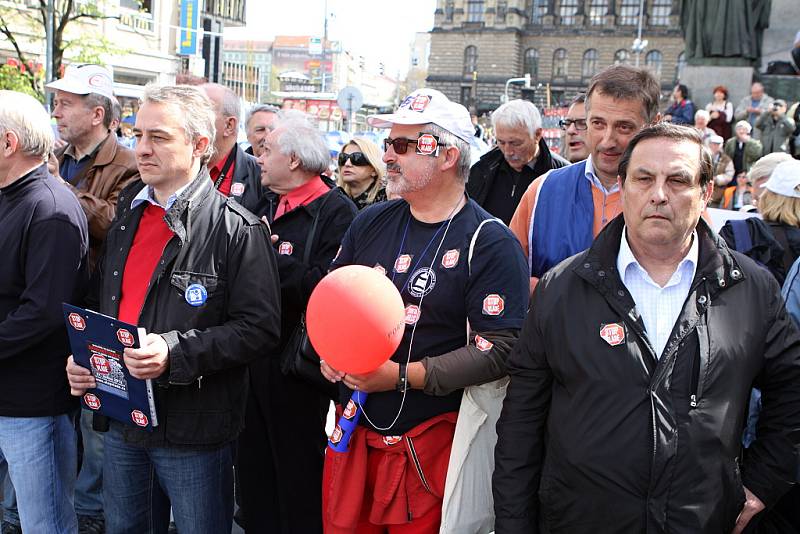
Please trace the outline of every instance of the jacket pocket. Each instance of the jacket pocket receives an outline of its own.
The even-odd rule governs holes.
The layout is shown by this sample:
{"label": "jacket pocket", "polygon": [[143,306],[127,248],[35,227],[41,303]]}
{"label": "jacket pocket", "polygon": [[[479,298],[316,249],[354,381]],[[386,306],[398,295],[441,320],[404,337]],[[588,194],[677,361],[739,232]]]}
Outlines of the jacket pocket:
{"label": "jacket pocket", "polygon": [[186,297],[186,290],[193,285],[199,285],[205,290],[207,298],[211,298],[220,294],[225,285],[225,281],[217,275],[213,274],[198,273],[189,271],[174,271],[171,276],[171,284],[182,296]]}

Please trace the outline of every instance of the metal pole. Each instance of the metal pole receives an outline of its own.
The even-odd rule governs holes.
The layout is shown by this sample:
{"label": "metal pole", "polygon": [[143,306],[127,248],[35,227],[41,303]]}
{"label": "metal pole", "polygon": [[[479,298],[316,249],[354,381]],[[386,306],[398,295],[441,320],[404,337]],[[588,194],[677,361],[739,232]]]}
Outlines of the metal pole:
{"label": "metal pole", "polygon": [[[54,18],[54,0],[48,0],[46,10],[46,64],[45,72],[46,84],[54,80],[55,75],[53,71],[53,59],[54,53],[53,49]],[[45,101],[46,107],[49,112],[51,108],[50,104],[51,98],[51,93],[46,93]]]}
{"label": "metal pole", "polygon": [[644,0],[640,0],[639,7],[638,20],[637,37],[636,41],[637,45],[636,50],[635,66],[639,67],[641,53],[642,51],[641,43],[642,31],[643,18],[644,4]]}
{"label": "metal pole", "polygon": [[328,35],[328,5],[327,0],[325,0],[324,9],[325,10],[324,17],[324,26],[322,48],[321,76],[322,78],[321,87],[321,91],[323,94],[326,90],[326,51]]}

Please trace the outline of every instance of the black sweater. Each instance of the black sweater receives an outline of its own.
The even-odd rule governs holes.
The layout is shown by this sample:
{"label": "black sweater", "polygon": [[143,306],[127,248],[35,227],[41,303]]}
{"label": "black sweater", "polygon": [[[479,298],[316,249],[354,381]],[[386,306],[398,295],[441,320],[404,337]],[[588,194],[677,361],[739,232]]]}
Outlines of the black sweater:
{"label": "black sweater", "polygon": [[4,257],[0,263],[0,416],[31,417],[58,415],[66,412],[76,405],[70,394],[65,370],[66,360],[70,352],[62,311],[62,302],[76,303],[83,296],[88,278],[88,235],[86,218],[77,199],[72,192],[49,174],[43,165],[0,190],[0,249]]}

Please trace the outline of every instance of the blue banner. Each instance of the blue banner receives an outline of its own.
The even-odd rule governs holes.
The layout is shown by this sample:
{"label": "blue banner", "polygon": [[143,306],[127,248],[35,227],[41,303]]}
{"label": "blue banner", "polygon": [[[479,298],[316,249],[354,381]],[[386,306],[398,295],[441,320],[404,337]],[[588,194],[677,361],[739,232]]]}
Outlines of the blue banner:
{"label": "blue banner", "polygon": [[180,29],[180,38],[179,55],[197,55],[197,34],[199,18],[199,0],[181,0]]}

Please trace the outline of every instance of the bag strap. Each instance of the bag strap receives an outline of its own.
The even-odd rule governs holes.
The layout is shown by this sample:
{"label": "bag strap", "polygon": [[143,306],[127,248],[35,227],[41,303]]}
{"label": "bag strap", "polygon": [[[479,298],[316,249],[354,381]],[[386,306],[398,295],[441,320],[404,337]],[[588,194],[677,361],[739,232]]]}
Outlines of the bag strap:
{"label": "bag strap", "polygon": [[745,253],[752,249],[753,245],[752,239],[750,235],[749,228],[746,220],[729,220],[734,239],[735,249],[739,252]]}
{"label": "bag strap", "polygon": [[[468,276],[472,275],[471,274],[471,262],[473,255],[478,236],[480,231],[485,224],[491,222],[496,222],[502,224],[502,221],[496,218],[484,219],[480,224],[479,224],[472,237],[469,245],[467,261],[468,263]],[[467,317],[466,326],[467,344],[469,344],[470,328],[469,320]]]}
{"label": "bag strap", "polygon": [[783,248],[784,252],[782,262],[784,268],[784,272],[788,273],[793,263],[791,248],[786,235],[785,230],[781,225],[770,225],[770,230],[772,231],[773,235]]}
{"label": "bag strap", "polygon": [[303,263],[308,265],[310,260],[312,245],[319,219],[322,211],[330,196],[334,194],[336,188],[332,188],[329,192],[324,194],[322,201],[316,213],[315,213],[306,238],[305,244],[305,248],[303,256]]}

